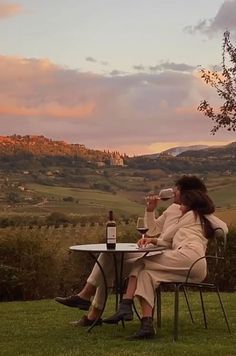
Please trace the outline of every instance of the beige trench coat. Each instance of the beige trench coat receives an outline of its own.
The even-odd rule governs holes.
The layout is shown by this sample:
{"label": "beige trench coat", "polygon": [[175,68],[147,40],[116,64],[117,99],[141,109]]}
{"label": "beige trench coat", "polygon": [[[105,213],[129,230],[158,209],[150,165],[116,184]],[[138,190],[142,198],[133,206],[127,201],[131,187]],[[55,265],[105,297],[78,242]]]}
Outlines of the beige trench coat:
{"label": "beige trench coat", "polygon": [[[194,212],[190,211],[179,218],[177,222],[163,231],[158,239],[159,244],[168,247],[161,255],[148,255],[145,257],[134,262],[130,275],[131,276],[137,276],[137,286],[135,295],[144,298],[153,308],[154,304],[155,290],[162,281],[167,282],[178,281],[180,282],[185,280],[189,269],[193,262],[200,257],[205,255],[207,244],[207,239],[204,237],[202,228],[199,217],[195,218]],[[190,276],[190,281],[199,282],[205,278],[206,274],[206,260],[204,259],[196,264]]]}

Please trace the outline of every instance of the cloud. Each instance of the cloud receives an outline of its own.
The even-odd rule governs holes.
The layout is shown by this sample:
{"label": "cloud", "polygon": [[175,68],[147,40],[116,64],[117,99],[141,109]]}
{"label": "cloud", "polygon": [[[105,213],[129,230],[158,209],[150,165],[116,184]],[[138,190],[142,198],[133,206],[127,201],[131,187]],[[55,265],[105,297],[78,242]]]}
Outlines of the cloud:
{"label": "cloud", "polygon": [[[127,153],[137,152],[139,146],[141,154],[147,148],[158,143],[181,141],[209,141],[211,124],[198,113],[196,108],[203,97],[216,103],[215,93],[204,84],[198,76],[188,72],[165,70],[154,73],[149,72],[106,76],[72,70],[58,66],[48,60],[29,59],[13,57],[0,56],[0,120],[1,134],[42,134],[51,138],[80,143],[92,148],[107,149],[125,149]],[[230,133],[217,133],[217,140],[230,140]]]}
{"label": "cloud", "polygon": [[149,67],[150,71],[155,72],[157,71],[170,70],[182,72],[190,72],[196,69],[196,66],[189,65],[184,63],[164,62],[155,66],[151,66]]}
{"label": "cloud", "polygon": [[8,18],[9,17],[14,16],[22,12],[23,10],[22,6],[19,4],[14,3],[10,4],[5,2],[6,1],[2,1],[0,4],[0,19]]}
{"label": "cloud", "polygon": [[236,0],[231,0],[233,1],[225,1],[220,8],[217,14],[213,20],[210,27],[210,32],[222,31],[226,30],[226,29],[235,31],[236,29],[236,16],[235,18],[236,10]]}
{"label": "cloud", "polygon": [[84,105],[78,105],[71,108],[66,107],[57,103],[51,102],[47,104],[36,107],[29,107],[25,106],[21,107],[16,103],[10,101],[8,105],[2,104],[0,110],[0,115],[15,116],[32,117],[30,118],[37,117],[45,117],[58,118],[56,119],[63,118],[77,118],[81,117],[85,118],[90,115],[93,110],[94,106],[92,102]]}
{"label": "cloud", "polygon": [[184,29],[185,32],[192,34],[199,32],[206,34],[210,36],[218,32],[223,32],[226,30],[228,30],[234,33],[236,32],[236,0],[225,0],[219,9],[215,17],[211,19],[204,19],[199,21],[197,25],[193,26],[186,26]]}
{"label": "cloud", "polygon": [[[0,96],[0,115],[9,116],[26,117],[37,118],[42,117],[74,119],[82,118],[84,119],[92,113],[95,104],[88,98],[80,99],[83,95],[80,86],[83,85],[83,74],[80,78],[80,84],[76,85],[76,71],[66,70],[58,67],[47,60],[26,59],[0,56],[0,70],[1,76],[0,81],[1,85]],[[8,87],[15,82],[16,89]],[[73,94],[75,87],[78,92]]]}
{"label": "cloud", "polygon": [[94,58],[89,56],[90,57],[86,57],[86,61],[91,62],[97,63],[96,62],[98,61]]}
{"label": "cloud", "polygon": [[194,26],[187,26],[183,28],[184,32],[191,34],[191,35],[196,33],[197,32],[207,32],[212,22],[212,20],[199,20],[198,24]]}
{"label": "cloud", "polygon": [[236,33],[236,0],[225,0],[224,2],[219,9],[215,17],[211,19],[208,19],[200,20],[197,25],[193,26],[186,26],[184,29],[185,32],[192,34],[199,32],[203,33],[211,37],[214,33],[221,32],[221,33],[227,30],[231,31],[232,33]]}
{"label": "cloud", "polygon": [[116,70],[112,70],[110,73],[111,76],[118,76],[126,74],[124,71]]}
{"label": "cloud", "polygon": [[89,56],[84,59],[88,62],[95,63],[99,64],[103,66],[108,66],[109,63],[108,62],[103,60],[99,61],[93,57]]}
{"label": "cloud", "polygon": [[167,71],[188,72],[191,72],[197,68],[197,66],[190,65],[185,63],[177,63],[166,61],[168,62],[162,62],[156,65],[154,65],[146,67],[142,65],[134,65],[133,68],[134,69],[137,71],[143,72],[148,71],[154,72]]}
{"label": "cloud", "polygon": [[135,65],[134,64],[133,69],[140,71],[144,71],[145,69],[146,68],[142,65]]}

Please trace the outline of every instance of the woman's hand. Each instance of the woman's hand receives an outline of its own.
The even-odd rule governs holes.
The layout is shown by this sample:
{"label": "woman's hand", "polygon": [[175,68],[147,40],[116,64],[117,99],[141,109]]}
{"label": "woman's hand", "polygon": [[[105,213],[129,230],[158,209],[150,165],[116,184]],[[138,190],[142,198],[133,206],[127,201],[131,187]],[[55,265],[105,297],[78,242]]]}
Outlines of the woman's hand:
{"label": "woman's hand", "polygon": [[138,240],[137,244],[139,248],[145,248],[148,244],[152,244],[156,245],[156,238],[147,237],[143,237],[145,238],[140,238],[142,239]]}
{"label": "woman's hand", "polygon": [[146,199],[146,211],[149,212],[153,212],[156,208],[159,200],[160,200],[157,195],[153,195],[155,196],[148,196]]}

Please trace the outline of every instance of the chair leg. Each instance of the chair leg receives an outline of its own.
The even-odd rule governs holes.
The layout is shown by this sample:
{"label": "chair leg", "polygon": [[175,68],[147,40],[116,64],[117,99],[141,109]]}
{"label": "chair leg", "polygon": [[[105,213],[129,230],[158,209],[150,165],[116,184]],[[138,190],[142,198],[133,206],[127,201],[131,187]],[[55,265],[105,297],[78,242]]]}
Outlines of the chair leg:
{"label": "chair leg", "polygon": [[194,323],[193,315],[192,313],[188,299],[187,291],[186,290],[185,286],[183,286],[183,290],[185,298],[186,303],[188,308],[189,313],[192,323]]}
{"label": "chair leg", "polygon": [[162,321],[161,318],[161,287],[159,286],[156,291],[156,299],[157,321],[157,328],[159,328],[160,330]]}
{"label": "chair leg", "polygon": [[182,285],[175,285],[175,293],[174,310],[174,325],[173,336],[173,340],[176,341],[178,340],[178,336],[179,320],[179,290],[181,286]]}
{"label": "chair leg", "polygon": [[133,300],[133,305],[132,303],[134,310],[134,311],[139,320],[141,321],[141,318],[139,314],[135,304]]}
{"label": "chair leg", "polygon": [[206,316],[204,303],[202,290],[203,289],[199,288],[200,296],[202,311],[203,312],[204,326],[206,330],[208,328]]}
{"label": "chair leg", "polygon": [[120,287],[121,289],[121,285],[119,280],[117,264],[117,259],[115,253],[113,253],[113,257],[115,273],[115,287],[116,291],[115,296],[116,294],[116,300],[115,309],[117,312],[118,308],[119,298],[121,292]]}
{"label": "chair leg", "polygon": [[217,287],[216,290],[218,296],[222,311],[227,327],[229,333],[231,334],[231,331],[228,320],[224,307],[220,294],[219,290]]}

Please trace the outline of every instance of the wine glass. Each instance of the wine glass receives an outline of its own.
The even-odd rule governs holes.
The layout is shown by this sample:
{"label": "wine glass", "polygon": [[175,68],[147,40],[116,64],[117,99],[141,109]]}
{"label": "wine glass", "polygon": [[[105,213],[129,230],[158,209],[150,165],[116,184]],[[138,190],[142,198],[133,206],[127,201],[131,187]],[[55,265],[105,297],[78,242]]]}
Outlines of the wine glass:
{"label": "wine glass", "polygon": [[171,188],[161,189],[158,195],[156,194],[150,194],[145,197],[146,203],[149,204],[149,202],[156,200],[155,201],[161,200],[164,201],[174,198],[174,190]]}
{"label": "wine glass", "polygon": [[170,199],[174,197],[174,192],[172,188],[168,188],[166,189],[162,189],[159,193],[159,199],[164,201]]}
{"label": "wine glass", "polygon": [[138,217],[137,221],[136,228],[138,231],[142,236],[143,239],[145,235],[148,230],[147,223],[146,225],[146,220],[142,217]]}

